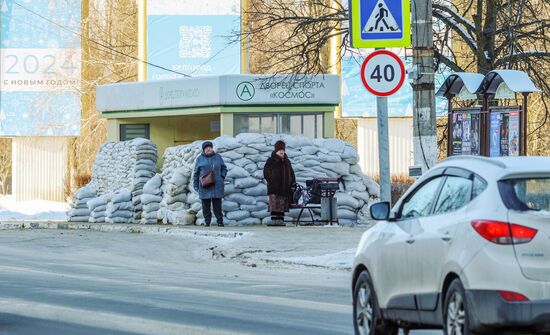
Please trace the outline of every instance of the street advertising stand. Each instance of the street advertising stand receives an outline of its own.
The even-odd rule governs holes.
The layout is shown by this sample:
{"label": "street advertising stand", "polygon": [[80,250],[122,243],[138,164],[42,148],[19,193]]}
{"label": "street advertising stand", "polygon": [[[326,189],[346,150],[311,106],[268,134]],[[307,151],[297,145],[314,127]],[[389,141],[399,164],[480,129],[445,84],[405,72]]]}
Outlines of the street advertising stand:
{"label": "street advertising stand", "polygon": [[448,102],[448,124],[449,124],[447,140],[447,156],[460,155],[483,155],[485,146],[484,144],[485,138],[483,134],[486,116],[479,101],[476,92],[484,78],[482,74],[461,72],[450,75],[445,81],[435,95],[447,98]]}
{"label": "street advertising stand", "polygon": [[[446,97],[448,101],[448,129],[447,156],[460,155],[476,155],[494,157],[527,155],[527,127],[528,95],[533,92],[539,92],[527,74],[523,72],[514,70],[495,70],[490,72],[485,76],[474,73],[456,73],[449,76],[438,91],[436,95]],[[456,109],[452,101],[468,101],[465,106]],[[521,95],[519,105],[518,100],[519,93]]]}
{"label": "street advertising stand", "polygon": [[540,92],[525,72],[514,70],[495,70],[490,72],[486,75],[476,93],[483,95],[483,109],[488,112],[488,119],[486,120],[485,139],[485,155],[493,157],[508,156],[526,156],[528,153],[527,147],[528,121],[528,94],[535,92]]}

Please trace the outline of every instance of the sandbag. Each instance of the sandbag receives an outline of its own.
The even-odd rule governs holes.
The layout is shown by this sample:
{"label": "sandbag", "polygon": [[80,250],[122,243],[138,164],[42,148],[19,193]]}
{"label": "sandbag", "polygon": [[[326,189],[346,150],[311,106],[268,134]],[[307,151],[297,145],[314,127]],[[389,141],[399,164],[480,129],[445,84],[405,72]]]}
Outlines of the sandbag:
{"label": "sandbag", "polygon": [[143,210],[148,213],[151,212],[155,212],[159,210],[160,206],[158,203],[151,203],[143,206]]}
{"label": "sandbag", "polygon": [[238,221],[243,220],[250,217],[250,212],[241,210],[237,211],[235,211],[226,213],[227,218],[231,220],[236,220]]}
{"label": "sandbag", "polygon": [[354,208],[358,208],[359,204],[358,200],[356,199],[352,196],[346,193],[341,192],[337,192],[335,196],[337,198],[337,202],[338,206],[348,206]]}
{"label": "sandbag", "polygon": [[89,222],[90,217],[85,215],[83,216],[73,216],[69,217],[69,221],[72,222]]}
{"label": "sandbag", "polygon": [[236,202],[231,201],[227,200],[223,200],[222,203],[222,210],[226,212],[238,210],[239,208],[239,204]]}
{"label": "sandbag", "polygon": [[257,179],[252,177],[248,177],[246,178],[241,178],[235,179],[234,184],[236,188],[243,188],[241,189],[251,188],[259,184],[260,182],[261,181]]}
{"label": "sandbag", "polygon": [[267,187],[265,184],[259,183],[259,184],[253,187],[245,188],[243,191],[244,194],[250,196],[262,196],[267,194]]}
{"label": "sandbag", "polygon": [[132,196],[130,191],[126,190],[122,190],[120,191],[112,197],[111,202],[114,203],[130,202],[132,200]]}
{"label": "sandbag", "polygon": [[236,193],[232,194],[231,194],[226,197],[228,200],[236,202],[240,204],[241,205],[253,205],[256,203],[256,199],[253,197],[242,194]]}
{"label": "sandbag", "polygon": [[[155,195],[151,194],[143,194],[141,197],[141,203],[145,204],[154,203],[159,203],[162,201],[162,197],[160,196]],[[186,196],[185,195],[183,202],[185,202],[186,198]],[[173,200],[172,202],[174,202]]]}

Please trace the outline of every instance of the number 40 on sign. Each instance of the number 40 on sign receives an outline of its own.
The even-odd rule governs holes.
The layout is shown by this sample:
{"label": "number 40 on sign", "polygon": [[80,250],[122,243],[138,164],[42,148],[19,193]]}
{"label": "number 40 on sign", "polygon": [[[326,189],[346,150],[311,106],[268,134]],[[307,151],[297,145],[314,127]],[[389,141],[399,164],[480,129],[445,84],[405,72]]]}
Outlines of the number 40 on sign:
{"label": "number 40 on sign", "polygon": [[399,57],[390,51],[384,50],[379,50],[370,54],[363,62],[361,70],[361,77],[363,84],[368,91],[377,96],[388,96],[393,94],[399,90],[404,83],[405,75],[405,68],[403,63]]}

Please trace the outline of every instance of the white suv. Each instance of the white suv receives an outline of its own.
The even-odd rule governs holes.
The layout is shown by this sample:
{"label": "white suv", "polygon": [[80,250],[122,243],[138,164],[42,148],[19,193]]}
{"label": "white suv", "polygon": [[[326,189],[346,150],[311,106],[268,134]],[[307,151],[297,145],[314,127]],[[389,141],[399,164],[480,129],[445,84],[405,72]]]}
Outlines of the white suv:
{"label": "white suv", "polygon": [[391,211],[386,201],[371,205],[371,217],[382,221],[364,233],[358,247],[354,263],[352,281],[355,333],[363,335],[396,335],[399,329],[443,328],[446,335],[499,334],[518,332],[550,333],[550,157],[485,158],[467,156],[450,158],[434,167],[414,184],[395,205]]}

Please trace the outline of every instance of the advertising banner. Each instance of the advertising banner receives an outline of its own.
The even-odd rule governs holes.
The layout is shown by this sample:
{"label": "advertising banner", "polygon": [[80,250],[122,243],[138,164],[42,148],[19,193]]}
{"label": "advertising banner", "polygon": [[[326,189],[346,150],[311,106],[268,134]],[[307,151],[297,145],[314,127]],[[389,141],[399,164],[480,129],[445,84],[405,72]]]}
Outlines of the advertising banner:
{"label": "advertising banner", "polygon": [[80,90],[81,48],[79,32],[81,28],[81,0],[41,0],[25,1],[1,0],[0,12],[1,16],[0,33],[0,136],[76,136],[80,135],[81,113]]}
{"label": "advertising banner", "polygon": [[501,114],[494,112],[490,114],[490,157],[496,157],[500,156],[501,152],[501,147],[500,149],[501,143],[500,139],[501,131],[500,129],[501,125]]}
{"label": "advertising banner", "polygon": [[[191,76],[233,74],[241,73],[240,43],[229,43],[229,36],[240,31],[240,0],[203,0],[199,1],[191,0],[170,1],[166,0],[149,0],[147,4],[147,56],[148,62]],[[181,75],[148,65],[147,76],[149,80],[172,79],[183,77]]]}
{"label": "advertising banner", "polygon": [[500,156],[508,156],[509,154],[509,115],[504,113],[501,114],[500,127]]}
{"label": "advertising banner", "polygon": [[467,113],[463,113],[462,116],[462,154],[465,155],[470,155],[471,153],[471,114]]}
{"label": "advertising banner", "polygon": [[509,112],[509,156],[519,156],[520,140],[520,111]]}
{"label": "advertising banner", "polygon": [[453,155],[461,155],[462,153],[462,147],[463,135],[462,137],[463,132],[462,128],[463,118],[463,114],[461,113],[454,113],[453,116],[453,136],[452,140],[453,150]]}

